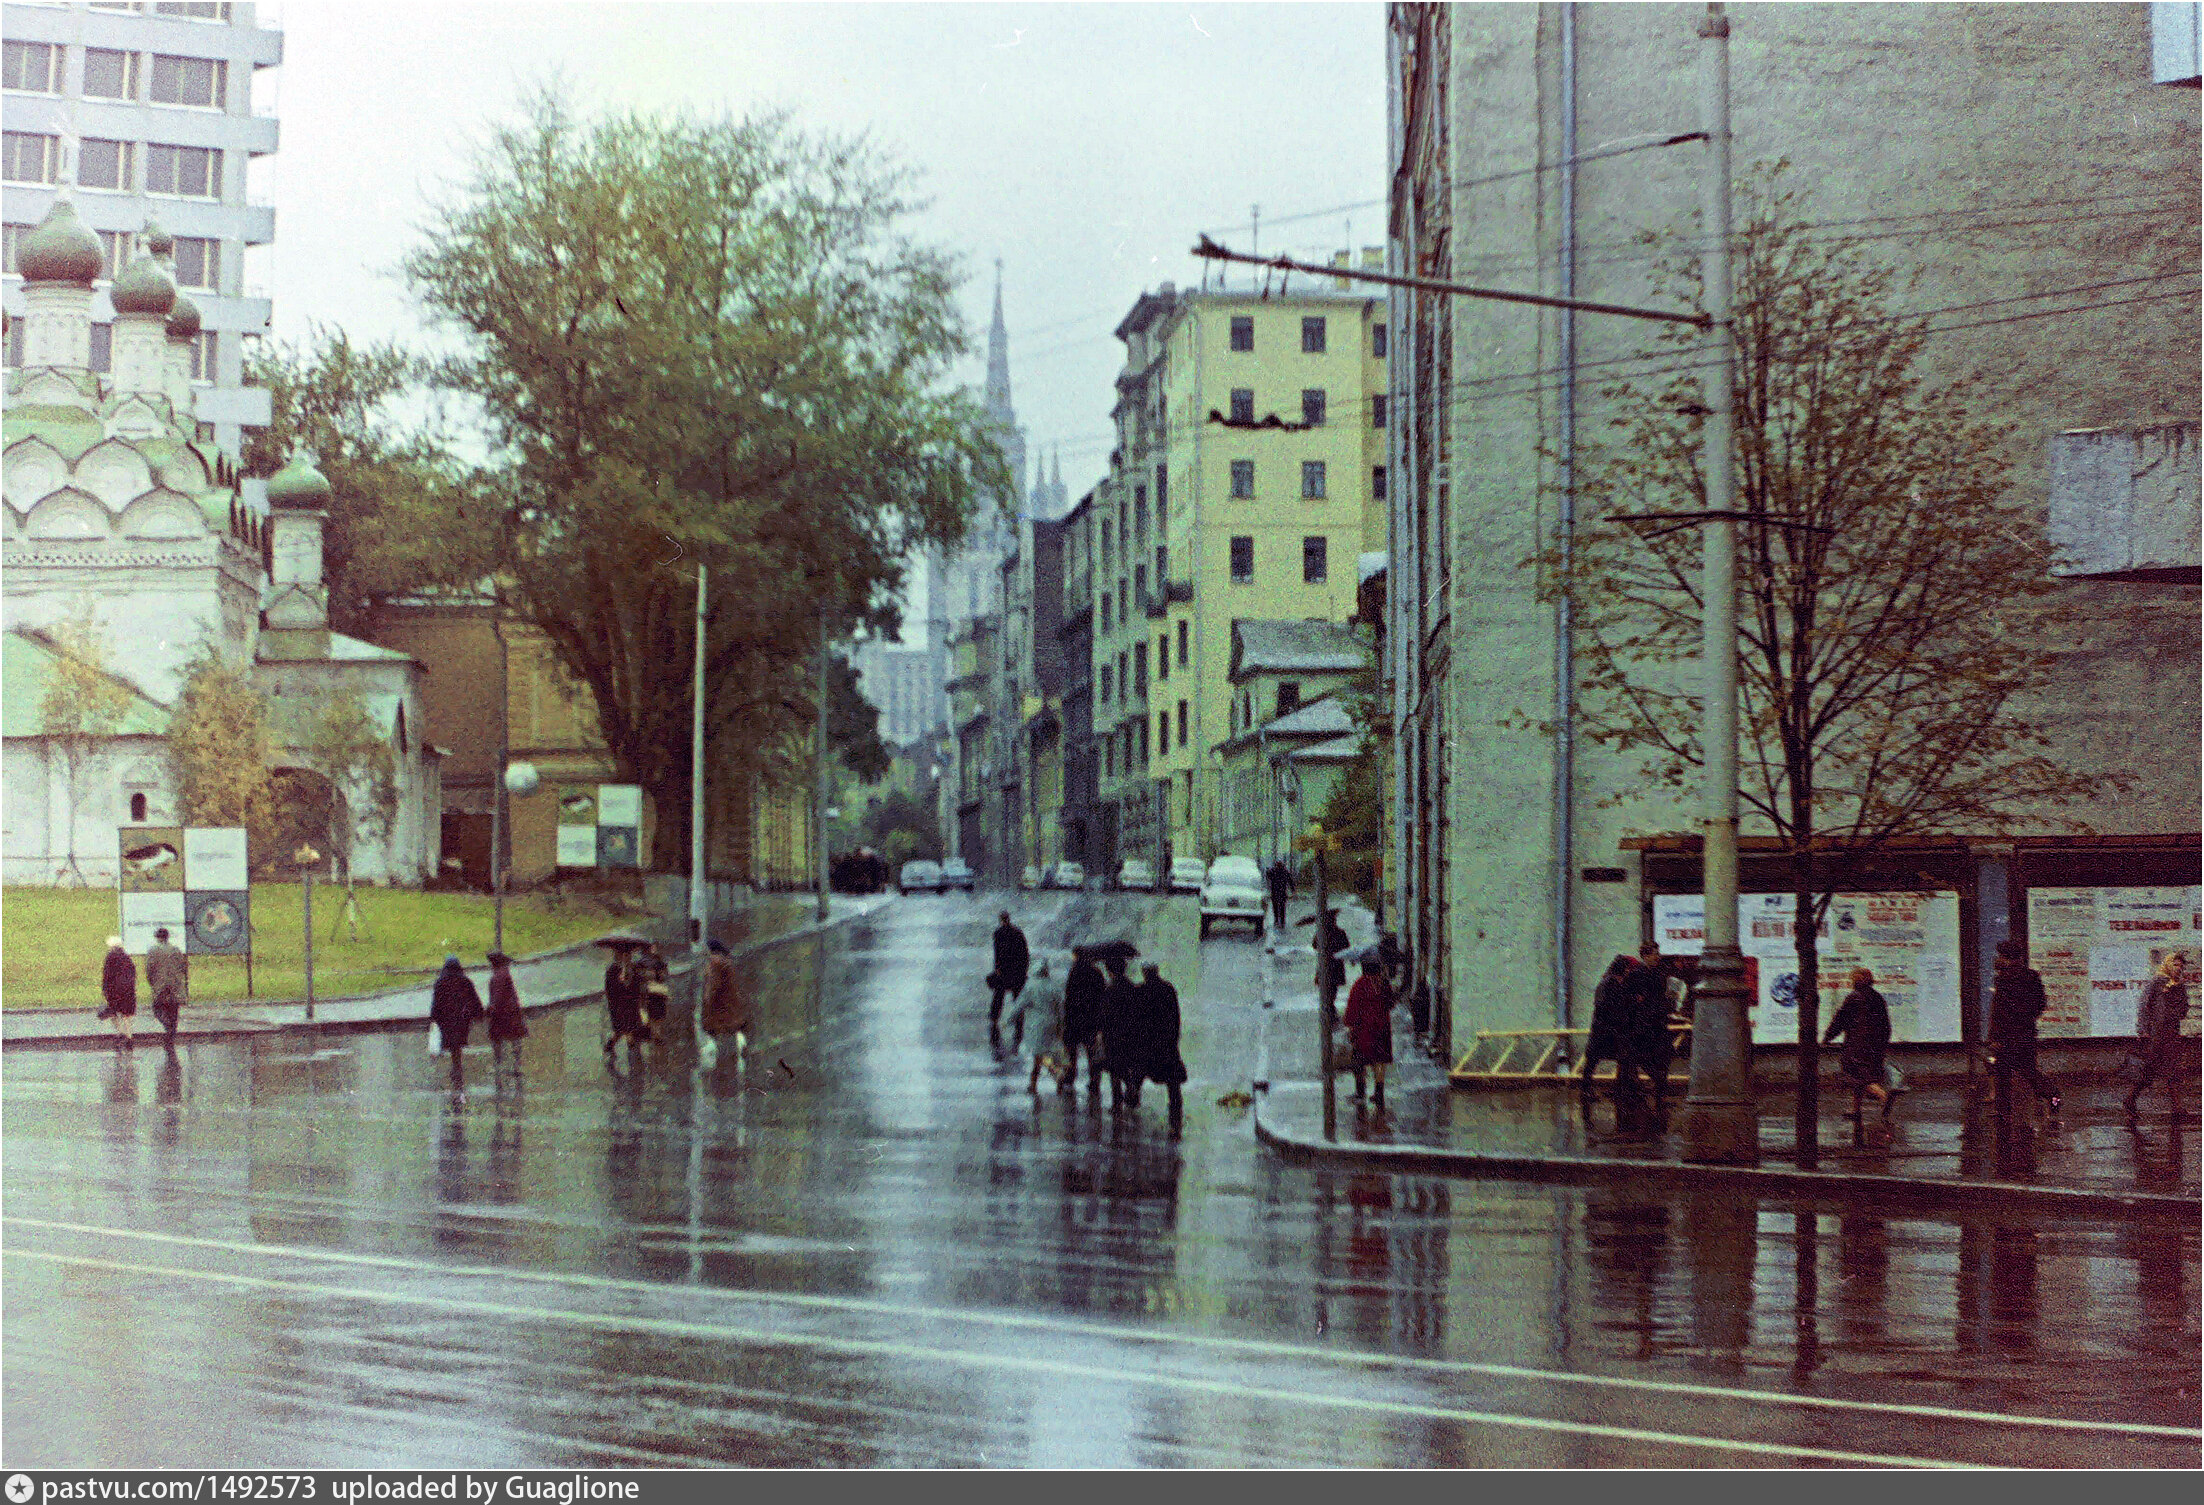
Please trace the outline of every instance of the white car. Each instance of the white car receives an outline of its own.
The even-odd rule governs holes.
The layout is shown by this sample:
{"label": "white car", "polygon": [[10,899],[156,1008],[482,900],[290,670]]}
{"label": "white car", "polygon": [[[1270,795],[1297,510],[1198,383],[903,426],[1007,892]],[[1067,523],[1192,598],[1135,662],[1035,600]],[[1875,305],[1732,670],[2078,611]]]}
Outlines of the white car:
{"label": "white car", "polygon": [[1261,871],[1253,858],[1228,854],[1220,856],[1211,863],[1200,890],[1200,935],[1206,939],[1213,924],[1234,921],[1251,924],[1260,936],[1265,924],[1266,889]]}
{"label": "white car", "polygon": [[1046,886],[1053,889],[1077,891],[1084,888],[1086,879],[1083,867],[1080,863],[1069,861],[1059,861],[1049,872]]}
{"label": "white car", "polygon": [[1041,877],[1040,870],[1033,866],[1029,865],[1023,869],[1020,880],[1020,889],[1030,891],[1041,887]]}
{"label": "white car", "polygon": [[1127,858],[1122,862],[1117,877],[1117,886],[1120,891],[1152,891],[1155,887],[1155,871],[1151,864],[1144,860],[1136,858]]}
{"label": "white car", "polygon": [[938,892],[942,885],[942,870],[940,864],[927,860],[914,860],[904,864],[899,874],[898,885],[900,894],[907,895],[916,892]]}
{"label": "white car", "polygon": [[976,876],[968,864],[961,859],[953,858],[942,862],[940,869],[939,887],[942,892],[961,890],[967,894],[976,893]]}
{"label": "white car", "polygon": [[1172,893],[1185,892],[1199,893],[1205,882],[1205,867],[1198,858],[1182,857],[1173,860],[1170,869],[1169,888]]}

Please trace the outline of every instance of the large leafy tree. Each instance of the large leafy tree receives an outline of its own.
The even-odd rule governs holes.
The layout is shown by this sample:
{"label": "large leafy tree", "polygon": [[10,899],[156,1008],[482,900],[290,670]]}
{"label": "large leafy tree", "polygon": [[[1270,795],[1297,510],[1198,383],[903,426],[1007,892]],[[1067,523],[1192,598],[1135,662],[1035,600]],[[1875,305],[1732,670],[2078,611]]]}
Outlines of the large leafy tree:
{"label": "large leafy tree", "polygon": [[250,850],[257,864],[272,864],[289,856],[289,846],[279,848],[281,829],[279,802],[270,771],[273,750],[267,698],[255,687],[249,669],[224,659],[210,640],[186,670],[171,714],[168,749],[182,822],[187,825],[245,827]]}
{"label": "large leafy tree", "polygon": [[317,326],[306,345],[270,344],[251,357],[248,378],[271,392],[271,423],[248,433],[245,463],[252,474],[273,474],[299,449],[309,453],[333,488],[322,548],[331,626],[351,634],[368,631],[376,598],[393,593],[472,583],[492,569],[498,535],[499,497],[490,481],[459,460],[440,427],[421,361],[392,344],[355,345],[342,331]]}
{"label": "large leafy tree", "polygon": [[[466,188],[440,210],[406,268],[420,299],[465,341],[443,378],[478,399],[497,440],[505,487],[504,561],[517,609],[537,623],[593,698],[608,748],[664,815],[687,808],[696,569],[710,573],[706,690],[714,767],[744,764],[793,736],[816,703],[815,644],[863,625],[892,632],[903,558],[915,545],[958,538],[984,493],[1008,494],[1004,462],[972,394],[945,387],[949,363],[966,350],[951,259],[908,238],[899,223],[913,207],[907,176],[860,142],[805,134],[780,115],[739,121],[629,116],[584,125],[547,93],[484,145]],[[660,818],[653,865],[676,866],[686,857],[687,821]]]}
{"label": "large leafy tree", "polygon": [[[1929,320],[1896,311],[1909,284],[1850,244],[1810,233],[1778,167],[1751,179],[1734,245],[1736,507],[1768,522],[1740,526],[1739,588],[1742,804],[1772,830],[1790,866],[1799,980],[1799,1145],[1811,1157],[1818,1106],[1814,1083],[1820,1020],[1817,933],[1833,891],[1894,840],[1996,831],[2022,811],[2033,821],[2097,790],[2104,780],[2060,765],[2026,705],[2076,624],[2039,522],[2008,505],[2009,430],[1983,419],[1971,380],[1929,374]],[[1546,560],[1551,590],[1571,593],[1581,634],[1579,716],[1591,737],[1640,755],[1654,783],[1684,793],[1700,782],[1701,549],[1696,528],[1662,531],[1610,521],[1581,531],[1566,571],[1557,553]],[[1689,511],[1705,506],[1695,348],[1660,375],[1613,384],[1611,435],[1579,458],[1580,507],[1587,516]],[[1656,272],[1668,297],[1698,303],[1698,263],[1681,239]]]}
{"label": "large leafy tree", "polygon": [[112,652],[109,640],[96,621],[90,600],[81,601],[68,617],[54,623],[44,633],[57,652],[38,705],[38,722],[62,786],[67,823],[66,858],[62,879],[81,887],[86,882],[75,851],[78,817],[94,767],[125,718],[131,706],[131,690],[110,671]]}

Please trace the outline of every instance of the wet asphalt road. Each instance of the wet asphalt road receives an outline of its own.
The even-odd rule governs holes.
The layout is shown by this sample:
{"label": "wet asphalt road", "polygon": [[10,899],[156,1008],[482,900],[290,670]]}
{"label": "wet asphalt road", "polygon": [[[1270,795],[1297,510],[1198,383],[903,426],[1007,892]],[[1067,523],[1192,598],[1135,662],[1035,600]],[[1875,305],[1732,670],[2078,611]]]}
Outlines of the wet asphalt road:
{"label": "wet asphalt road", "polygon": [[1259,948],[1240,937],[1195,942],[1192,901],[1034,894],[1010,900],[1039,947],[1123,933],[1160,960],[1185,997],[1189,1122],[1174,1141],[1155,1087],[1134,1123],[1025,1085],[1025,1067],[989,1052],[981,984],[997,896],[901,899],[873,916],[743,964],[763,1016],[747,1066],[698,1077],[684,1036],[617,1076],[600,1059],[600,1010],[574,1009],[535,1022],[521,1088],[495,1088],[484,1049],[456,1101],[419,1033],[281,1037],[163,1051],[10,1051],[6,1057],[0,1447],[9,1466],[1812,1466],[1876,1463],[2199,1465],[2198,1230],[2174,1225],[1922,1218],[1282,1167],[1217,1097],[1253,1075]]}

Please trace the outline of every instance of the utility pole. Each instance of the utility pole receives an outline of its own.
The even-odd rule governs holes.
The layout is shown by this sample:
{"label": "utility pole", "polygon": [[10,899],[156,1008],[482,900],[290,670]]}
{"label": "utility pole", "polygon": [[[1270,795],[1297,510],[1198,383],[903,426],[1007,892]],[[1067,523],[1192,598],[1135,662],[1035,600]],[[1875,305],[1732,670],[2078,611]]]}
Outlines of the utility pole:
{"label": "utility pole", "polygon": [[815,771],[814,852],[817,896],[816,919],[823,923],[828,917],[828,859],[826,850],[828,785],[828,684],[830,661],[828,608],[822,604],[819,614],[819,641],[817,667],[817,697],[815,739]]}
{"label": "utility pole", "polygon": [[504,847],[507,823],[507,784],[510,748],[509,647],[502,633],[502,603],[493,601],[490,624],[499,647],[500,669],[500,718],[496,772],[492,803],[491,863],[494,915],[494,950],[503,951],[503,914],[505,875]]}
{"label": "utility pole", "polygon": [[[705,821],[705,761],[706,567],[700,559],[697,569],[697,590],[695,614],[695,653],[692,726],[691,839],[692,852],[689,903],[689,940],[692,951],[701,952],[705,947],[709,908],[706,900]],[[692,1011],[697,1030],[701,1034],[701,1008]]]}
{"label": "utility pole", "polygon": [[[1731,196],[1728,21],[1720,4],[1710,4],[1698,25],[1701,127],[1707,139],[1702,204],[1702,269],[1711,359],[1704,364],[1702,449],[1706,485],[1703,589],[1704,733],[1703,880],[1705,941],[1695,1010],[1690,1080],[1682,1123],[1683,1158],[1699,1163],[1755,1164],[1759,1160],[1757,1113],[1751,1090],[1749,1029],[1743,960],[1738,944],[1738,684],[1732,440],[1733,339],[1730,262]],[[1801,1109],[1810,1098],[1801,1080]]]}

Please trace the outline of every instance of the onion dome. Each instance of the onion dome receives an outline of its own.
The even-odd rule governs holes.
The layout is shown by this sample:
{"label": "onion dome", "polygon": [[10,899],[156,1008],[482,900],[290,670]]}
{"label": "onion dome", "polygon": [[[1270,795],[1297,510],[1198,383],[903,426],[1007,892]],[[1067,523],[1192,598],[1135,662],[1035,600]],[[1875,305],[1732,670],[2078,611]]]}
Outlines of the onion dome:
{"label": "onion dome", "polygon": [[301,454],[295,456],[266,483],[266,499],[271,509],[298,510],[318,510],[326,507],[333,494],[333,489],[327,479]]}
{"label": "onion dome", "polygon": [[152,255],[140,255],[117,275],[110,288],[110,300],[116,314],[139,314],[166,317],[171,313],[178,297],[177,290],[169,274]]}
{"label": "onion dome", "polygon": [[201,313],[195,302],[182,292],[178,292],[169,311],[166,326],[166,336],[170,339],[189,339],[195,337],[201,330]]}
{"label": "onion dome", "polygon": [[57,199],[41,223],[22,238],[17,252],[18,268],[26,283],[78,283],[88,288],[104,269],[101,243],[79,218],[68,199]]}
{"label": "onion dome", "polygon": [[142,240],[147,254],[158,258],[170,255],[174,249],[174,238],[157,221],[149,220],[142,231]]}

